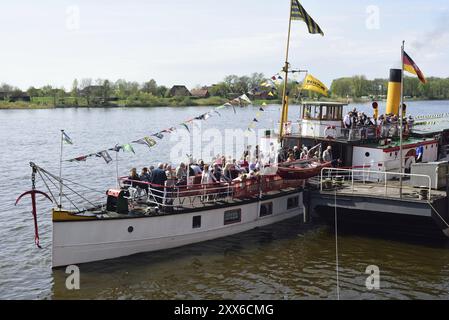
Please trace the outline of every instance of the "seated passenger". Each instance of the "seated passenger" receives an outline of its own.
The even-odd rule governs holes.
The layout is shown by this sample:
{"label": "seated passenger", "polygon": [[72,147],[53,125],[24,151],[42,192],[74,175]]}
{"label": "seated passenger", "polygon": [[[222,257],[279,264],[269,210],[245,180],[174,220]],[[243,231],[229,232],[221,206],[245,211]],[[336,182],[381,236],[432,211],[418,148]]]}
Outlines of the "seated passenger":
{"label": "seated passenger", "polygon": [[216,182],[219,182],[221,180],[222,172],[221,167],[220,165],[216,163],[213,168],[212,173],[214,177]]}
{"label": "seated passenger", "polygon": [[205,164],[203,173],[202,174],[201,184],[211,184],[215,182],[216,182],[216,180],[210,169],[209,165],[207,164]]}
{"label": "seated passenger", "polygon": [[254,171],[256,170],[257,160],[253,158],[250,162],[248,168],[249,171]]}
{"label": "seated passenger", "polygon": [[194,173],[194,175],[197,175],[202,174],[202,170],[199,164],[195,163],[193,163],[192,165],[191,163],[190,169],[191,167]]}
{"label": "seated passenger", "polygon": [[228,163],[230,162],[226,163],[225,167],[223,171],[222,180],[226,182],[231,182],[233,180],[232,176],[232,172],[231,170],[233,166],[232,163]]}

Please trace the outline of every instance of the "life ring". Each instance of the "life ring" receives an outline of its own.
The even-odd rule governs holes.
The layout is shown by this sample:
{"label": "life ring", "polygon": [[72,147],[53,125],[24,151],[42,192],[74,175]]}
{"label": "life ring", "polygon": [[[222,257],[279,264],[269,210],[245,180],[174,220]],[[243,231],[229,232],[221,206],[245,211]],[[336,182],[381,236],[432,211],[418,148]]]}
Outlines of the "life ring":
{"label": "life ring", "polygon": [[326,139],[336,139],[337,137],[337,131],[335,126],[328,126],[324,132]]}

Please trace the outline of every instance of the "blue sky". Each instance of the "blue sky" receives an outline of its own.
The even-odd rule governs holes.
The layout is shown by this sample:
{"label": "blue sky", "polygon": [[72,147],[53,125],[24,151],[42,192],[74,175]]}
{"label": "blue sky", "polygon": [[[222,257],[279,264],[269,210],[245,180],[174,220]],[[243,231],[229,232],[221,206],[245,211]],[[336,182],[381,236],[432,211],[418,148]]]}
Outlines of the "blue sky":
{"label": "blue sky", "polygon": [[[269,76],[278,72],[283,65],[290,0],[137,0],[117,1],[113,0],[31,1],[18,0],[0,3],[2,39],[0,54],[0,81],[12,84],[25,89],[32,85],[37,86],[48,84],[70,88],[74,78],[104,78],[115,80],[121,78],[141,82],[154,78],[163,85],[184,84],[190,87],[218,82],[226,75],[233,74],[242,75],[260,71]],[[401,40],[406,40],[406,49],[427,76],[449,77],[449,5],[447,1],[387,0],[324,0],[320,1],[302,0],[302,4],[324,31],[325,37],[308,34],[305,24],[300,21],[293,21],[290,61],[295,68],[304,68],[330,86],[331,79],[363,73],[369,78],[387,77],[389,68],[399,65]]]}

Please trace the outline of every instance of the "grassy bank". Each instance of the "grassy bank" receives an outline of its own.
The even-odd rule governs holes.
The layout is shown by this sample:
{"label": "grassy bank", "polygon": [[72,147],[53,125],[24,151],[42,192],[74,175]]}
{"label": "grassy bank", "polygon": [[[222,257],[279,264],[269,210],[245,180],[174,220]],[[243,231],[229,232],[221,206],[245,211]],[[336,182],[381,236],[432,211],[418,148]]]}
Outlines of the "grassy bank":
{"label": "grassy bank", "polygon": [[[218,97],[201,98],[183,97],[164,98],[152,97],[145,99],[124,99],[112,102],[102,103],[89,102],[84,98],[69,98],[61,99],[55,102],[55,99],[51,97],[39,97],[37,98],[32,98],[31,102],[26,102],[20,101],[14,102],[0,101],[0,109],[39,109],[62,108],[96,108],[131,107],[174,107],[197,106],[219,106],[229,102],[229,99]],[[279,104],[281,100],[256,100],[253,105],[272,104]]]}
{"label": "grassy bank", "polygon": [[[16,102],[0,101],[0,109],[41,109],[64,108],[103,108],[126,107],[142,107],[146,108],[157,107],[174,107],[197,106],[220,106],[229,101],[228,99],[220,97],[200,98],[185,97],[163,98],[152,97],[152,99],[128,99],[105,103],[96,103],[92,102],[88,103],[85,98],[66,98],[55,103],[55,99],[51,97],[40,97],[38,98],[32,98],[31,102],[18,101]],[[253,100],[253,105],[260,106],[264,104],[271,105],[281,104],[281,99],[272,99],[268,100]],[[319,101],[330,101],[347,103],[347,98],[323,98]],[[355,98],[351,98],[350,103],[364,103],[371,102],[371,99]],[[427,99],[410,98],[406,101],[419,101]],[[296,100],[290,100],[291,105],[300,103]],[[315,100],[305,98],[303,100]]]}
{"label": "grassy bank", "polygon": [[161,107],[168,106],[172,107],[195,106],[219,106],[229,101],[227,99],[219,97],[213,97],[201,99],[189,97],[185,97],[163,98],[153,97],[142,99],[130,99],[114,101],[104,103],[88,101],[84,98],[67,98],[55,100],[53,97],[37,97],[32,99],[31,102],[18,101],[16,102],[0,101],[0,109],[37,109],[60,108],[71,108],[76,107],[81,108],[94,107]]}

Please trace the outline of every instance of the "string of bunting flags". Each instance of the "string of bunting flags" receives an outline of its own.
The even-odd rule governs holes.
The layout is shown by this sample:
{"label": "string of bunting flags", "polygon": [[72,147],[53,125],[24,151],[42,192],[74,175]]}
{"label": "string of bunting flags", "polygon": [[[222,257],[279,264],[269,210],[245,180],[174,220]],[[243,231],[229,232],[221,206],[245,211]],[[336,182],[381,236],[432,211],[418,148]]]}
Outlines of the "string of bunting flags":
{"label": "string of bunting flags", "polygon": [[266,103],[263,103],[261,107],[258,108],[260,109],[256,112],[255,116],[248,126],[247,128],[247,132],[251,132],[255,129],[256,125],[260,120],[260,118],[262,114],[265,110],[264,108],[266,105]]}
{"label": "string of bunting flags", "polygon": [[[221,116],[219,111],[231,107],[236,115],[236,106],[243,106],[246,104],[252,104],[252,102],[248,96],[249,95],[256,95],[259,93],[264,92],[269,96],[273,97],[278,85],[283,81],[283,78],[279,72],[257,86],[253,88],[246,93],[236,98],[231,100],[226,103],[196,117],[191,118],[176,125],[154,133],[125,144],[118,144],[111,148],[73,158],[65,161],[72,162],[83,162],[92,157],[101,158],[107,163],[113,162],[109,152],[130,152],[135,154],[135,151],[132,145],[135,144],[144,145],[151,149],[157,145],[157,139],[161,140],[168,134],[170,134],[176,131],[179,126],[191,133],[190,125],[195,125],[195,120],[205,121],[215,115]],[[254,130],[262,115],[265,110],[266,103],[263,103],[256,113],[255,116],[247,127],[247,132],[250,132]],[[296,85],[300,83],[295,80]],[[296,71],[292,70],[293,74]]]}
{"label": "string of bunting flags", "polygon": [[[206,120],[215,115],[221,116],[219,111],[223,109],[232,107],[235,114],[236,112],[235,105],[240,106],[244,104],[251,104],[252,102],[246,94],[244,94],[234,99],[233,99],[226,103],[196,117],[191,118],[180,123],[176,126],[170,127],[160,131],[156,132],[144,137],[122,145],[118,144],[111,148],[70,159],[65,161],[72,162],[83,162],[92,157],[103,158],[107,164],[111,162],[112,158],[109,153],[110,151],[115,152],[130,152],[135,154],[135,151],[132,145],[135,144],[145,145],[150,149],[157,145],[157,141],[152,137],[162,140],[166,134],[174,133],[177,129],[177,126],[185,128],[190,134],[191,130],[190,125],[195,124],[194,120]],[[252,90],[248,93],[254,92]]]}

